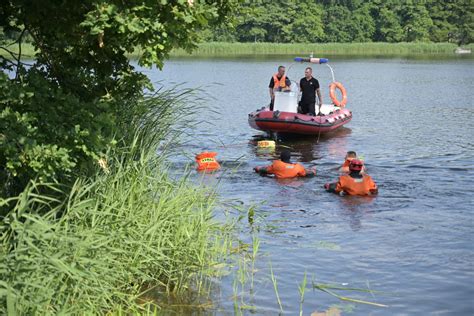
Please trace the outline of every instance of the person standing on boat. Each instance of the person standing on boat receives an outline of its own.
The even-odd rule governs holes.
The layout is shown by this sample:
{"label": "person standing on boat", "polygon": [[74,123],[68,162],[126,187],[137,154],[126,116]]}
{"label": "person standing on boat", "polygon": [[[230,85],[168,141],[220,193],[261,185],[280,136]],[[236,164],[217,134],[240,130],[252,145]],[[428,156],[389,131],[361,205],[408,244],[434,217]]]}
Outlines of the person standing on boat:
{"label": "person standing on boat", "polygon": [[308,66],[305,70],[305,77],[300,80],[300,90],[302,93],[301,100],[299,104],[299,112],[303,114],[313,115],[314,117],[316,114],[315,109],[316,97],[316,93],[319,101],[319,108],[318,112],[319,114],[321,109],[322,103],[322,99],[320,91],[320,86],[318,80],[312,77],[312,68]]}
{"label": "person standing on boat", "polygon": [[273,93],[276,91],[286,91],[290,89],[291,83],[290,79],[285,75],[285,67],[283,66],[279,66],[278,68],[278,72],[272,76],[272,77],[269,84],[269,91],[271,99],[270,106],[270,110],[273,111],[275,94]]}

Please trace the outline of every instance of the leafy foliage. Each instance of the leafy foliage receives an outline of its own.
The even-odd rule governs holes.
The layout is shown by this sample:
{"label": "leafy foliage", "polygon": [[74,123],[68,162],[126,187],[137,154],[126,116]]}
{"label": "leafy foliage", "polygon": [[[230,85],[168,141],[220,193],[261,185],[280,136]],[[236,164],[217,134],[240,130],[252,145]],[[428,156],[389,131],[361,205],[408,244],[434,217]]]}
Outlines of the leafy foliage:
{"label": "leafy foliage", "polygon": [[[176,181],[175,175],[169,176],[165,158],[171,152],[169,144],[175,145],[176,137],[190,129],[189,120],[183,120],[196,111],[196,90],[175,87],[170,89],[159,88],[129,108],[117,129],[123,129],[123,147],[113,149],[106,161],[102,160],[102,168],[88,177],[79,177],[69,186],[58,183],[48,183],[38,175],[49,170],[43,164],[37,171],[32,161],[31,167],[38,181],[29,181],[24,190],[16,196],[0,200],[0,208],[7,210],[0,218],[0,315],[42,315],[65,314],[79,315],[95,313],[122,314],[141,314],[157,310],[162,302],[159,298],[149,302],[144,292],[177,294],[189,288],[196,289],[195,294],[208,294],[202,281],[215,271],[214,266],[228,254],[226,241],[231,233],[230,227],[219,224],[212,219],[212,208],[216,197],[212,192],[189,184],[186,177]],[[29,116],[20,116],[6,107],[3,116],[10,126],[19,129],[18,135],[31,135],[32,143],[41,137]],[[9,139],[27,142],[7,128]],[[44,160],[46,151],[38,154],[33,147],[31,157]],[[69,172],[53,164],[52,169],[58,174]],[[76,157],[73,148],[66,156],[70,160]],[[6,94],[10,91],[12,98],[18,96],[10,90],[1,90]],[[52,100],[61,99],[62,95],[54,95]],[[61,162],[59,154],[54,157]],[[14,143],[9,148],[17,149]]]}
{"label": "leafy foliage", "polygon": [[[369,42],[373,41],[390,42],[445,42],[449,41],[461,44],[472,43],[474,34],[474,2],[469,0],[442,1],[436,0],[415,1],[411,0],[400,1],[392,0],[335,0],[291,1],[275,0],[273,1],[247,1],[240,4],[235,28],[227,30],[227,39],[234,39],[240,42],[272,42],[285,43],[308,42]],[[208,28],[205,32],[205,38],[209,40],[223,40]]]}
{"label": "leafy foliage", "polygon": [[114,142],[112,138],[104,135],[112,135],[115,121],[114,115],[105,113],[104,109],[105,105],[101,101],[91,102],[86,102],[71,93],[67,94],[59,87],[51,83],[32,68],[20,83],[11,80],[4,74],[0,74],[0,98],[2,103],[0,131],[0,145],[2,149],[0,157],[1,165],[5,166],[1,174],[1,179],[4,184],[4,191],[14,194],[22,190],[29,180],[36,178],[40,181],[67,181],[73,170],[77,172],[85,171],[92,168],[91,164],[98,159],[101,152]]}
{"label": "leafy foliage", "polygon": [[375,41],[381,41],[385,40],[389,42],[400,42],[403,37],[403,31],[400,20],[399,16],[391,9],[384,6],[378,13],[376,20],[376,31],[374,37]]}
{"label": "leafy foliage", "polygon": [[[137,48],[141,51],[139,65],[161,67],[172,48],[193,49],[200,38],[195,29],[223,23],[233,7],[235,2],[222,0],[190,1],[177,0],[143,1],[86,0],[82,1],[43,1],[9,0],[0,3],[0,49],[7,52],[7,57],[0,57],[0,67],[3,71],[0,75],[0,179],[2,183],[1,196],[13,196],[21,192],[31,178],[40,181],[69,183],[78,175],[89,175],[97,169],[97,162],[111,148],[125,141],[125,136],[130,134],[129,118],[144,112],[139,105],[144,103],[143,90],[153,88],[146,76],[135,71],[126,56]],[[12,52],[11,45],[20,45],[26,39],[32,42],[36,52],[32,66],[25,64],[20,51],[18,55]]]}

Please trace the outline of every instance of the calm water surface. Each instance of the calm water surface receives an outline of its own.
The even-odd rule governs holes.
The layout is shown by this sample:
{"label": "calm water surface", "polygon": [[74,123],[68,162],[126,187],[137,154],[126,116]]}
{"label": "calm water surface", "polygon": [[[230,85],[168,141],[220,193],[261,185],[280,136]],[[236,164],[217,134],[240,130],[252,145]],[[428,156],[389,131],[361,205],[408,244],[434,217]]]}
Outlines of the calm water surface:
{"label": "calm water surface", "polygon": [[[179,169],[191,162],[192,155],[203,150],[217,151],[224,168],[214,175],[195,175],[196,180],[211,185],[218,183],[221,198],[239,205],[244,209],[257,204],[253,231],[261,241],[253,290],[248,283],[242,300],[245,304],[255,306],[256,310],[242,310],[243,314],[274,315],[279,311],[268,267],[272,263],[285,315],[299,314],[299,285],[307,272],[309,281],[303,305],[304,316],[338,304],[343,314],[368,315],[474,315],[474,232],[473,228],[474,138],[474,63],[472,59],[430,60],[382,59],[330,60],[338,80],[348,89],[348,108],[353,111],[353,119],[346,127],[331,135],[320,139],[278,140],[274,154],[257,152],[254,141],[265,135],[248,127],[247,114],[268,102],[268,82],[279,64],[290,65],[291,59],[282,58],[274,60],[173,60],[167,62],[163,71],[143,70],[155,81],[182,83],[190,87],[202,86],[213,96],[201,116],[212,123],[196,127],[192,141],[181,149],[189,154],[176,157],[174,162]],[[323,183],[337,179],[337,170],[347,150],[356,150],[365,160],[369,172],[380,187],[379,196],[375,198],[340,197],[324,192]],[[295,160],[307,166],[317,166],[317,178],[281,181],[256,175],[251,168],[267,164],[286,147],[291,148]],[[312,277],[317,282],[329,282],[350,287],[368,288],[384,292],[371,295],[352,292],[338,292],[343,295],[386,304],[388,308],[343,302],[321,291],[310,290]],[[234,314],[232,273],[218,285],[213,299],[216,309],[193,312],[197,314]],[[322,65],[314,65],[313,69],[322,86],[324,99],[328,101],[329,69]],[[244,217],[241,229],[241,240],[251,244],[251,228]],[[297,64],[287,74],[293,80],[302,78],[305,65]],[[238,217],[239,211],[229,209],[231,216]],[[218,209],[216,216],[221,217],[225,209]]]}

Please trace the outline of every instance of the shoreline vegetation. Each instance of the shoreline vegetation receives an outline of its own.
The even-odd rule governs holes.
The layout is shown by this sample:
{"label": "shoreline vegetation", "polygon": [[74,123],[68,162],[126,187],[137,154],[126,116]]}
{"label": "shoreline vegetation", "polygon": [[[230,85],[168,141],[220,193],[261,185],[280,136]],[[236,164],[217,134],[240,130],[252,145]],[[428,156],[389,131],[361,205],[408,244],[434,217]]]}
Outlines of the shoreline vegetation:
{"label": "shoreline vegetation", "polygon": [[[383,43],[379,42],[359,43],[254,43],[237,43],[212,42],[199,45],[197,49],[190,54],[183,50],[172,50],[171,57],[193,56],[200,57],[214,56],[219,57],[233,56],[232,57],[255,55],[308,55],[312,53],[316,58],[319,55],[364,56],[371,56],[375,55],[386,56],[409,55],[455,55],[454,51],[458,46],[452,43]],[[471,50],[474,48],[474,44],[470,44],[463,47]]]}
{"label": "shoreline vegetation", "polygon": [[[126,147],[111,149],[105,158],[98,161],[96,171],[91,176],[79,176],[71,186],[58,183],[48,183],[32,180],[19,195],[0,200],[0,210],[9,210],[0,217],[0,314],[18,315],[53,314],[83,314],[89,312],[109,314],[144,314],[155,315],[166,303],[147,298],[161,292],[164,296],[182,295],[185,291],[206,297],[210,291],[209,277],[228,256],[231,241],[232,225],[214,220],[213,210],[219,202],[213,188],[201,188],[189,181],[186,173],[178,179],[173,176],[166,158],[170,153],[170,144],[177,144],[187,126],[176,108],[186,109],[187,100],[195,94],[194,90],[163,89],[147,97],[136,107],[142,109],[130,112],[129,131],[130,139],[123,142]],[[193,110],[188,108],[186,116]]]}
{"label": "shoreline vegetation", "polygon": [[[419,56],[425,55],[434,56],[456,56],[455,50],[459,47],[453,43],[415,43],[411,42],[397,43],[370,42],[366,43],[254,43],[224,42],[211,42],[207,43],[201,43],[191,54],[182,49],[175,49],[171,51],[170,57],[239,57],[281,55],[296,55],[307,56],[312,53],[315,57],[323,55],[328,56],[352,56],[356,57],[369,56],[379,56],[383,57],[404,56],[408,55]],[[32,45],[28,43],[24,43],[21,48],[23,58],[33,58],[34,54],[34,49]],[[127,56],[132,59],[138,59],[141,53],[138,49]],[[474,50],[474,43],[462,46],[462,48]],[[18,53],[18,46],[11,46],[9,49],[14,53]],[[6,51],[0,51],[0,56],[6,55]]]}
{"label": "shoreline vegetation", "polygon": [[[151,293],[165,293],[169,295],[179,295],[188,290],[206,296],[210,286],[205,282],[216,264],[220,263],[227,255],[225,225],[212,220],[212,210],[215,205],[215,196],[188,183],[185,178],[177,181],[170,179],[163,163],[156,160],[154,151],[141,151],[137,160],[122,157],[116,160],[107,172],[100,172],[90,180],[78,179],[62,203],[40,193],[45,185],[32,183],[20,196],[4,201],[15,206],[5,219],[9,225],[4,225],[0,241],[2,289],[5,293],[0,308],[1,314],[18,315],[51,314],[82,314],[88,310],[108,314],[155,314],[161,307],[161,303],[146,298]],[[49,188],[60,190],[58,186],[50,184]]]}

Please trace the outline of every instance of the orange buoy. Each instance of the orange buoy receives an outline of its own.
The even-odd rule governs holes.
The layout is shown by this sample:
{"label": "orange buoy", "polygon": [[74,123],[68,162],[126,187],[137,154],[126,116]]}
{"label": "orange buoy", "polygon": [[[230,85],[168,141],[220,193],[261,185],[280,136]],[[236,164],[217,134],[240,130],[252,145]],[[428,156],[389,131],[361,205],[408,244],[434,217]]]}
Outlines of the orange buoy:
{"label": "orange buoy", "polygon": [[199,171],[203,171],[210,170],[208,171],[216,170],[220,168],[220,164],[216,161],[215,156],[218,154],[215,152],[201,152],[203,153],[197,154],[195,158],[198,165],[197,170]]}
{"label": "orange buoy", "polygon": [[[342,84],[343,83],[337,82],[332,82],[329,87],[330,89],[330,97],[334,105],[341,107],[341,108],[345,106],[347,102],[347,94],[346,90]],[[342,100],[340,101],[337,99],[336,92],[335,93],[336,88],[340,90],[342,95]]]}

